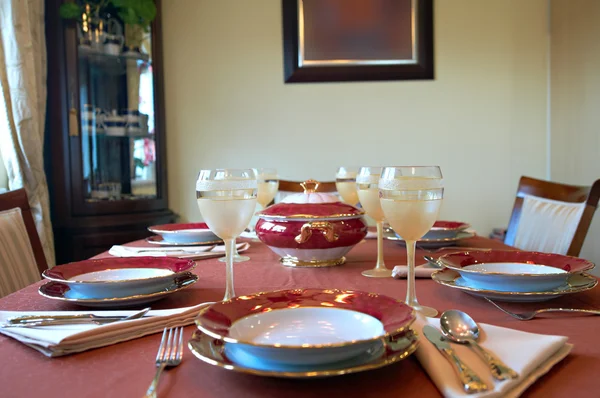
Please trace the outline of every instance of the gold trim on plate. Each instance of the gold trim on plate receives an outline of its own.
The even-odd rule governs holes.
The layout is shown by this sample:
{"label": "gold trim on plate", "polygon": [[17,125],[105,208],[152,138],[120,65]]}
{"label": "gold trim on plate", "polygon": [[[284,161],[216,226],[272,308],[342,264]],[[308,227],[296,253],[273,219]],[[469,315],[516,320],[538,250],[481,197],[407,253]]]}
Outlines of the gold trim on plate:
{"label": "gold trim on plate", "polygon": [[[248,368],[229,361],[224,354],[225,343],[197,330],[188,343],[188,347],[194,356],[208,364],[232,371],[260,376],[287,378],[305,378],[328,377],[360,372],[383,367],[400,361],[408,357],[419,347],[419,335],[410,328],[409,331],[401,336],[390,337],[380,340],[384,343],[383,352],[380,356],[358,365],[339,368],[304,371],[267,371]],[[406,342],[398,342],[399,338]]]}

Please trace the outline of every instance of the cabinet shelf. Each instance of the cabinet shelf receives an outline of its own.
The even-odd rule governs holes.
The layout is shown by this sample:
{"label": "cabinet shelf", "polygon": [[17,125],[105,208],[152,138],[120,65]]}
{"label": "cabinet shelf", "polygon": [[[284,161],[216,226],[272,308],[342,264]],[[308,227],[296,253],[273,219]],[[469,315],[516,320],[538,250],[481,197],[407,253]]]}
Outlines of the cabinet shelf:
{"label": "cabinet shelf", "polygon": [[[59,14],[60,5],[73,0],[44,0],[48,73],[48,99],[46,116],[45,165],[51,197],[52,219],[58,263],[80,260],[108,250],[111,246],[150,236],[147,226],[174,222],[177,216],[168,209],[164,109],[164,85],[162,73],[161,12],[161,0],[156,0],[157,14],[148,31],[144,33],[142,49],[148,54],[134,53],[113,55],[81,45],[81,25],[62,19]],[[99,15],[105,21],[124,26],[118,14]]]}
{"label": "cabinet shelf", "polygon": [[151,61],[147,54],[136,53],[115,55],[94,50],[86,46],[78,46],[78,54],[80,61],[88,62],[94,68],[102,70],[111,75],[116,75],[125,74],[127,71],[127,66],[132,64],[145,69],[151,65]]}

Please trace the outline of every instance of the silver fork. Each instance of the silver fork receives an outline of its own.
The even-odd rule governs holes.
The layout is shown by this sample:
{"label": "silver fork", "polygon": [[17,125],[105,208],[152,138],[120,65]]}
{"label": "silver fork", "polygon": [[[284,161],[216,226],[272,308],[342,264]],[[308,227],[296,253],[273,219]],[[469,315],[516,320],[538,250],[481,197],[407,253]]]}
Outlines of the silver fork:
{"label": "silver fork", "polygon": [[183,327],[177,327],[179,328],[164,329],[161,341],[156,358],[156,363],[157,371],[144,397],[145,398],[157,398],[157,389],[160,376],[165,367],[173,367],[178,365],[181,363],[183,354]]}
{"label": "silver fork", "polygon": [[600,310],[583,309],[567,308],[549,308],[541,309],[529,312],[519,313],[515,313],[507,310],[501,307],[489,298],[484,298],[489,302],[497,308],[503,312],[519,320],[525,321],[533,319],[536,316],[541,313],[550,312],[563,312],[580,313],[584,313],[592,315],[600,315]]}
{"label": "silver fork", "polygon": [[454,246],[447,246],[435,249],[429,249],[418,244],[416,246],[417,249],[422,250],[429,253],[439,253],[446,250],[452,250],[457,252],[472,251],[490,251],[493,249],[489,248],[468,247]]}

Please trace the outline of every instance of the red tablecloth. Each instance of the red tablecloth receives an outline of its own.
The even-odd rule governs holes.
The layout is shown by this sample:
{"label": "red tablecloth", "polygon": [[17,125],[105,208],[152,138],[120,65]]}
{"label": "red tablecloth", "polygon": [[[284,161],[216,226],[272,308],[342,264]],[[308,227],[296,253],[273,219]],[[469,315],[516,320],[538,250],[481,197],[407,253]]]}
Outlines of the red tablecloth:
{"label": "red tablecloth", "polygon": [[[154,374],[154,360],[160,339],[160,333],[135,340],[70,356],[50,359],[16,341],[0,335],[0,397],[142,397]],[[196,359],[186,350],[182,364],[162,375],[159,395],[173,397],[275,397],[279,398],[312,397],[436,397],[440,394],[414,357],[382,369],[345,376],[314,380],[289,380],[242,375],[211,366]],[[600,318],[587,316],[560,316],[524,322],[516,320],[502,313],[483,300],[453,289],[443,287],[430,280],[418,279],[417,291],[420,301],[441,311],[454,308],[466,311],[478,321],[538,333],[567,335],[575,347],[572,353],[526,392],[524,396],[545,397],[600,396],[597,378],[600,373],[600,345],[597,340]],[[304,287],[352,289],[376,292],[403,299],[405,295],[406,284],[404,280],[372,279],[361,276],[360,271],[374,266],[376,245],[373,239],[360,244],[349,253],[347,264],[338,267],[318,269],[297,269],[280,266],[276,255],[263,245],[255,242],[245,254],[251,256],[251,261],[235,265],[235,286],[237,295],[260,291]],[[153,308],[172,308],[221,299],[224,292],[225,265],[214,259],[200,260],[195,271],[201,278],[194,286],[155,304]],[[0,300],[0,310],[82,310],[76,306],[45,299],[36,293],[41,282]],[[600,288],[585,293],[544,303],[520,305],[524,307],[556,305],[593,306],[600,308]],[[385,245],[386,265],[405,264],[405,248],[389,240]],[[499,242],[477,237],[464,242],[464,246],[504,248]],[[194,327],[186,327],[186,339],[193,333]],[[426,253],[418,251],[419,256]]]}

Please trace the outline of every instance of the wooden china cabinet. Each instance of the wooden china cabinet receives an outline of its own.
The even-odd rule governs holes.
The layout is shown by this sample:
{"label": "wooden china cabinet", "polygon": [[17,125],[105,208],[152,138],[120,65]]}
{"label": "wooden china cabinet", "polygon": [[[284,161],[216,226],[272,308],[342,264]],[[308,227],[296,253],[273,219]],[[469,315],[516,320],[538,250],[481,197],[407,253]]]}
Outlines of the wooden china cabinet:
{"label": "wooden china cabinet", "polygon": [[82,22],[62,20],[58,12],[63,0],[46,0],[46,32],[48,71],[48,93],[45,141],[45,165],[50,193],[51,209],[58,264],[87,258],[109,249],[113,244],[119,244],[149,236],[147,226],[172,222],[177,218],[168,208],[167,194],[163,71],[162,62],[160,1],[156,0],[157,15],[148,32],[140,33],[139,47],[128,46],[126,25],[110,10],[84,16]]}

